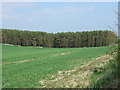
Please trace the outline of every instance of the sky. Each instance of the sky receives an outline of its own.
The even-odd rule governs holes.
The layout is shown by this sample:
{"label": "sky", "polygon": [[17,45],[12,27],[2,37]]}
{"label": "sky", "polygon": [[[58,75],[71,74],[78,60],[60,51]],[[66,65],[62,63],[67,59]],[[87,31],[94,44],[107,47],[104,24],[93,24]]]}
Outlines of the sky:
{"label": "sky", "polygon": [[108,30],[112,29],[109,27],[111,27],[116,30],[117,30],[117,14],[114,12],[118,10],[118,3],[116,2],[5,2],[3,3],[2,4],[2,13],[0,13],[0,16],[2,16],[2,26],[0,26],[0,28],[11,29],[25,30],[34,31],[42,31],[51,33],[64,32],[88,31],[95,30]]}

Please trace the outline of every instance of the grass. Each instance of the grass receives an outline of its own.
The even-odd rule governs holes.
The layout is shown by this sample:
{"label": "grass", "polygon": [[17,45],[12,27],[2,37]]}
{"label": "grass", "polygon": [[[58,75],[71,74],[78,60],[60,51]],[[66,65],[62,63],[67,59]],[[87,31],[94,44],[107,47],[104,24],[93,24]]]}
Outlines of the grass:
{"label": "grass", "polygon": [[[41,80],[46,79],[50,79],[50,76],[57,74],[58,71],[68,70],[81,65],[81,63],[89,62],[91,60],[107,53],[111,48],[112,47],[100,47],[82,48],[47,48],[29,47],[25,47],[6,45],[2,45],[2,50],[3,48],[2,55],[2,64],[3,62],[2,68],[3,72],[2,73],[3,88],[32,88],[39,87],[42,85],[38,82]],[[24,61],[27,60],[29,61]],[[19,62],[22,61],[24,62]]]}
{"label": "grass", "polygon": [[[99,73],[98,72],[93,74],[91,78],[93,82],[89,87],[90,88],[120,88],[118,86],[120,85],[118,85],[120,82],[118,82],[120,77],[119,76],[118,61],[118,56],[117,55],[115,56],[114,57],[111,61],[110,59],[110,62],[109,62],[105,65],[103,69],[104,69],[104,71]],[[116,50],[115,48],[110,50],[112,51],[111,54],[115,52],[116,52],[117,49]],[[99,80],[97,81],[94,80],[98,78],[99,76]]]}
{"label": "grass", "polygon": [[[103,72],[99,73],[94,73],[91,77],[91,78],[93,82],[89,87],[90,88],[111,88],[115,87],[113,88],[117,87],[117,82],[116,85],[112,84],[114,80],[118,80],[118,72],[116,67],[115,69],[113,65],[116,65],[112,63],[115,62],[115,59],[113,60],[107,64],[104,68],[105,70]],[[94,81],[99,77],[101,78],[97,81]]]}

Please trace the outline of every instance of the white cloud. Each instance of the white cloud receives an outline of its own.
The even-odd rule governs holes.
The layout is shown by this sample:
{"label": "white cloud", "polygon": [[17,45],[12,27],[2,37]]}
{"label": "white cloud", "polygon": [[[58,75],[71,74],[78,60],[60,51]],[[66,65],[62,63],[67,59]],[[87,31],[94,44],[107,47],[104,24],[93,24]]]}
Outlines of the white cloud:
{"label": "white cloud", "polygon": [[33,11],[33,13],[42,14],[58,14],[59,12],[60,11],[54,8],[44,8],[42,9],[38,9],[40,10]]}
{"label": "white cloud", "polygon": [[68,6],[64,8],[63,11],[66,12],[73,13],[86,12],[90,12],[95,10],[95,8],[93,7],[78,7]]}
{"label": "white cloud", "polygon": [[34,18],[30,17],[29,16],[27,20],[30,22],[34,21]]}
{"label": "white cloud", "polygon": [[4,19],[16,19],[21,17],[21,15],[13,15],[3,14],[2,17]]}
{"label": "white cloud", "polygon": [[3,2],[2,5],[2,9],[5,10],[9,11],[10,9],[10,11],[22,8],[29,7],[30,7],[34,5],[34,3],[26,2]]}
{"label": "white cloud", "polygon": [[[16,3],[3,3],[3,14],[2,12],[3,19],[18,19],[22,18],[26,19],[26,20],[31,22],[35,20],[33,19],[37,17],[34,16],[45,15],[56,15],[69,13],[69,14],[84,13],[88,12],[92,12],[96,9],[95,8],[90,6],[86,7],[68,6],[63,7],[59,8],[42,8],[35,10],[33,9],[32,11],[32,7],[30,11],[27,11],[27,8],[24,7],[31,7],[36,3],[27,3],[29,2],[25,3],[20,3],[22,2],[18,3],[18,2]],[[18,11],[22,9],[21,8],[23,9],[24,8],[26,9],[27,13],[22,13]]]}
{"label": "white cloud", "polygon": [[59,8],[45,8],[34,11],[31,13],[38,14],[56,14],[54,15],[59,14],[72,13],[83,13],[88,12],[92,12],[96,9],[93,7],[77,7],[69,6],[65,6],[67,7]]}
{"label": "white cloud", "polygon": [[12,3],[13,2],[6,2],[2,3],[2,13],[0,13],[0,16],[2,16],[2,19],[17,19],[22,17],[23,16],[22,13],[19,12],[19,11],[21,8],[30,7],[34,5],[34,3],[24,2],[25,3],[19,2],[21,3],[16,2]]}

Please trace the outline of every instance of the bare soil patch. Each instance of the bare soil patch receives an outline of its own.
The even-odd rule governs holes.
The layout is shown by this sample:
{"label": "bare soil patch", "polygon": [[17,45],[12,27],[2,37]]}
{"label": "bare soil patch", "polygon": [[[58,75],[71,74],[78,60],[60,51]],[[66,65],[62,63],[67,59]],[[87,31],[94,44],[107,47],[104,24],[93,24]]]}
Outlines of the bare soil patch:
{"label": "bare soil patch", "polygon": [[104,68],[105,64],[114,58],[111,55],[107,54],[102,56],[101,56],[90,61],[91,62],[86,63],[81,66],[76,67],[73,69],[65,71],[58,71],[58,73],[54,76],[52,76],[50,77],[54,79],[50,80],[40,80],[39,83],[43,85],[41,86],[39,87],[41,88],[46,88],[44,87],[51,88],[74,88],[78,87],[81,88],[85,88],[91,84],[92,82],[90,78],[93,73],[93,69],[96,68]]}
{"label": "bare soil patch", "polygon": [[52,57],[57,56],[69,54],[72,52],[66,52],[64,53],[57,53],[50,56],[54,56]]}
{"label": "bare soil patch", "polygon": [[[28,59],[19,61],[15,61],[3,63],[0,63],[0,65],[8,64],[15,63],[21,63],[26,62],[37,59],[35,58],[32,58]],[[65,53],[58,53],[47,56],[45,56],[46,58],[51,57],[62,55],[70,54],[72,52],[67,52]],[[39,58],[38,56],[37,60]]]}
{"label": "bare soil patch", "polygon": [[0,65],[8,64],[15,63],[21,63],[26,62],[32,60],[34,60],[34,58],[32,58],[30,59],[18,61],[14,61],[5,63],[0,63]]}

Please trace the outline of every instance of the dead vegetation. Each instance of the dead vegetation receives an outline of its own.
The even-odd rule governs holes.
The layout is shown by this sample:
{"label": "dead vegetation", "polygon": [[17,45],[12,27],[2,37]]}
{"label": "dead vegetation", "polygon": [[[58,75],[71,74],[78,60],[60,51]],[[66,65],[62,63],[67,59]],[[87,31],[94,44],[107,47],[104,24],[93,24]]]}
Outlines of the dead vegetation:
{"label": "dead vegetation", "polygon": [[[104,55],[94,59],[87,63],[84,63],[83,65],[76,67],[73,69],[65,71],[58,71],[58,72],[55,76],[51,76],[51,80],[49,79],[44,80],[40,80],[39,82],[42,86],[39,87],[41,88],[46,88],[44,87],[51,88],[74,88],[78,87],[80,88],[84,88],[90,85],[92,82],[90,78],[93,73],[98,72],[102,72],[104,69],[105,64],[108,64],[106,63],[113,59],[113,56],[108,54],[107,54],[105,55]],[[99,81],[99,78],[98,79]]]}

